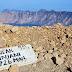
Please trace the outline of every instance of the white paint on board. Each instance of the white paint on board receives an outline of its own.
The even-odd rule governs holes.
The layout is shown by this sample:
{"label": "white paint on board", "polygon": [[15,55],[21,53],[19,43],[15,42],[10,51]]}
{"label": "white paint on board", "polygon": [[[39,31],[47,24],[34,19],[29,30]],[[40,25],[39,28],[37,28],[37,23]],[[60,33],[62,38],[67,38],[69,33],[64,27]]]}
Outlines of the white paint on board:
{"label": "white paint on board", "polygon": [[7,69],[11,66],[10,65],[18,64],[17,65],[19,66],[31,64],[35,62],[36,60],[37,62],[37,58],[30,44],[26,45],[17,46],[13,47],[5,48],[0,49],[0,70]]}

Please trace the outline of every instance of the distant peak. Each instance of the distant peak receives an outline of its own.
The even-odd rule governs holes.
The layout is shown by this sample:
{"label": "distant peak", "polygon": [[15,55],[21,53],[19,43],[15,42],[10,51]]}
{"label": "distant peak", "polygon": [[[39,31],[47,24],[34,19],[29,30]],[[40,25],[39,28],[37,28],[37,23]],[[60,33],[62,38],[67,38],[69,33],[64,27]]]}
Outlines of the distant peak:
{"label": "distant peak", "polygon": [[10,11],[9,9],[5,9],[1,12],[5,12]]}
{"label": "distant peak", "polygon": [[12,10],[8,9],[5,9],[1,12],[19,12],[21,10],[10,9]]}
{"label": "distant peak", "polygon": [[45,11],[45,9],[41,9],[38,11]]}

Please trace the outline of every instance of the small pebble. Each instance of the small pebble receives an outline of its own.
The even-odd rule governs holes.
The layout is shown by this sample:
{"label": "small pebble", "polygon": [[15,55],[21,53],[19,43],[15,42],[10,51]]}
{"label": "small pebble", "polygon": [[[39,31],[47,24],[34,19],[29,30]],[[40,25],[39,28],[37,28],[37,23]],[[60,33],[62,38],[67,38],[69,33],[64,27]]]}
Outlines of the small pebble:
{"label": "small pebble", "polygon": [[2,39],[0,39],[0,47],[4,47],[6,45],[6,41]]}
{"label": "small pebble", "polygon": [[63,58],[66,58],[66,55],[64,53],[60,56]]}
{"label": "small pebble", "polygon": [[64,58],[60,57],[56,57],[56,62],[59,66],[60,65],[64,63]]}
{"label": "small pebble", "polygon": [[46,60],[49,59],[50,59],[54,56],[52,54],[46,53],[48,54],[44,54],[46,55],[44,56]]}
{"label": "small pebble", "polygon": [[10,31],[15,32],[19,30],[18,27],[14,27],[10,29],[12,30]]}
{"label": "small pebble", "polygon": [[53,50],[50,50],[47,52],[52,53],[53,53]]}
{"label": "small pebble", "polygon": [[42,51],[43,49],[43,47],[41,46],[39,47],[38,48],[37,46],[36,51]]}
{"label": "small pebble", "polygon": [[54,52],[53,55],[54,57],[58,57],[59,54],[58,51]]}

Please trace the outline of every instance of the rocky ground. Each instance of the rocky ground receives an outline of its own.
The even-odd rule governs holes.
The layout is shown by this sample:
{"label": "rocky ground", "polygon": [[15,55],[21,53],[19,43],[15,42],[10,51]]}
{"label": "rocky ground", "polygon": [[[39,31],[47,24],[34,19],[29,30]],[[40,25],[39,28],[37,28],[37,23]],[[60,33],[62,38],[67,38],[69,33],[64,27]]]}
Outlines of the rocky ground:
{"label": "rocky ground", "polygon": [[[0,23],[0,48],[3,48],[17,46],[22,45],[31,44],[33,49],[35,52],[37,56],[38,60],[35,64],[28,65],[20,67],[19,68],[20,72],[72,72],[72,26],[66,27],[63,26],[59,23],[54,26],[38,27],[22,27],[7,25],[3,25],[5,24]],[[3,70],[1,71],[0,72],[10,72],[7,70]]]}

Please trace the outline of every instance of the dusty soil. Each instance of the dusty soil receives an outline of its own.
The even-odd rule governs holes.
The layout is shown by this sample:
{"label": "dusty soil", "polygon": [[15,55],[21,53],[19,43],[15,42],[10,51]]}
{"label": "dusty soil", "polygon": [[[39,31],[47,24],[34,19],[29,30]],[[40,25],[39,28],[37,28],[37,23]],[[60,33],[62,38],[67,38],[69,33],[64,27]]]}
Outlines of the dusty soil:
{"label": "dusty soil", "polygon": [[[20,67],[19,66],[19,71],[22,72],[72,72],[72,26],[66,27],[65,27],[60,24],[56,24],[55,26],[37,27],[22,27],[14,26],[16,27],[9,25],[5,25],[0,23],[0,48],[4,48],[16,46],[30,44],[32,45],[33,49],[37,56],[38,60],[37,62],[33,64]],[[7,70],[3,70],[1,71],[0,72],[10,72]]]}

